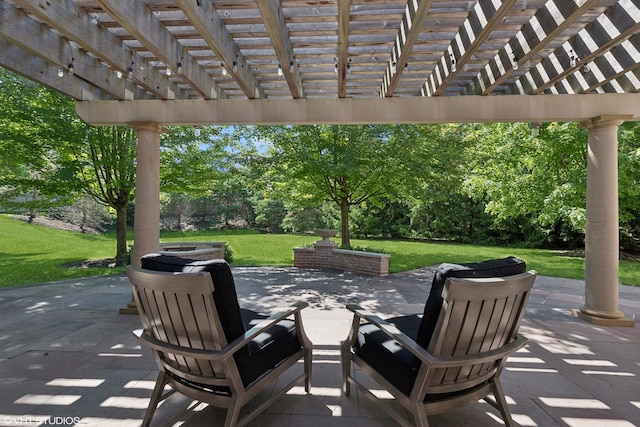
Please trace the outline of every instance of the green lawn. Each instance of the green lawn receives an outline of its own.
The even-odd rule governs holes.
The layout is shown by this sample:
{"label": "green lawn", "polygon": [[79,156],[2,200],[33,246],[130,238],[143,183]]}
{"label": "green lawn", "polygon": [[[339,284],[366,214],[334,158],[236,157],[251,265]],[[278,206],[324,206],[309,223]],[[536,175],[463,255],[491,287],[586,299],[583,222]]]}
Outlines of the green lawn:
{"label": "green lawn", "polygon": [[[111,234],[96,236],[52,229],[12,219],[5,215],[0,215],[0,287],[4,287],[115,273],[124,269],[89,268],[85,269],[61,267],[65,264],[79,261],[114,257],[115,252],[115,236]],[[557,251],[440,243],[379,240],[354,240],[352,245],[366,247],[372,250],[391,254],[390,267],[391,272],[398,272],[445,262],[466,262],[514,255],[525,259],[529,267],[537,270],[543,275],[580,279],[584,279],[584,263],[582,259],[563,256]],[[179,241],[225,241],[234,251],[234,265],[293,265],[293,247],[308,245],[317,240],[317,236],[273,235],[247,231],[224,232],[201,231],[197,232],[161,232],[162,242]],[[625,284],[640,286],[640,262],[621,261],[620,266],[620,281]]]}

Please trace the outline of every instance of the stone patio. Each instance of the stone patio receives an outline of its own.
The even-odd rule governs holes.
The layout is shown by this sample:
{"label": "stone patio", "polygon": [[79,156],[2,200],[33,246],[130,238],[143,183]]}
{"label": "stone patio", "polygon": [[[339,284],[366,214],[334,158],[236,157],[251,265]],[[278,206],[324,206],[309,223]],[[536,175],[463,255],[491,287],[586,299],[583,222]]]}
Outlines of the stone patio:
{"label": "stone patio", "polygon": [[[129,301],[131,293],[128,281],[123,274],[103,277],[41,284],[0,291],[0,426],[72,425],[101,426],[137,426],[141,423],[157,371],[150,351],[141,348],[130,332],[140,326],[138,316],[118,314],[118,309]],[[537,279],[521,331],[530,340],[527,347],[510,359],[502,378],[514,419],[521,426],[599,426],[616,427],[640,425],[640,326],[625,328],[594,326],[572,316],[571,310],[583,305],[584,282],[542,276]],[[433,268],[427,268],[381,277],[374,277],[342,272],[270,267],[264,268],[233,267],[242,307],[261,310],[268,313],[297,300],[307,300],[311,306],[303,311],[304,327],[314,344],[313,393],[307,396],[301,387],[294,389],[248,426],[255,427],[299,427],[327,426],[372,427],[397,425],[386,414],[355,391],[348,399],[341,395],[339,344],[346,336],[351,318],[343,305],[354,302],[386,316],[421,312],[431,283]],[[225,412],[174,394],[158,408],[152,426],[222,426]],[[496,411],[483,402],[454,412],[429,418],[433,426],[503,426]],[[630,318],[640,315],[640,288],[620,286],[620,308]]]}

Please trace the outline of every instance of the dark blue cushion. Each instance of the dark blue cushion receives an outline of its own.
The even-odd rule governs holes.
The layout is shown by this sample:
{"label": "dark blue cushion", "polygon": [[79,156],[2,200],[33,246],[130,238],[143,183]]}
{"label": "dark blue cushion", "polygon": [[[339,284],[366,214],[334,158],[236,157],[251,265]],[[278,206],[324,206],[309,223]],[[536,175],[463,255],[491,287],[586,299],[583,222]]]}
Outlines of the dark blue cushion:
{"label": "dark blue cushion", "polygon": [[436,270],[433,280],[429,296],[425,305],[422,321],[419,328],[416,341],[423,348],[428,349],[429,345],[439,317],[443,302],[442,293],[446,279],[450,277],[461,278],[477,278],[504,277],[524,273],[526,270],[526,263],[521,259],[514,257],[506,257],[508,258],[490,260],[474,263],[453,264],[447,263],[441,264]]}
{"label": "dark blue cushion", "polygon": [[[248,385],[259,377],[273,368],[283,360],[300,349],[301,345],[296,333],[295,321],[286,319],[281,321],[256,337],[243,349],[234,356],[244,385]],[[249,310],[242,309],[242,315],[247,331],[267,317]]]}
{"label": "dark blue cushion", "polygon": [[[354,348],[355,353],[403,393],[409,395],[415,381],[421,362],[407,350],[373,324],[365,323],[359,327],[357,339]],[[415,340],[416,334],[421,321],[421,315],[409,315],[385,320],[394,325],[406,335]]]}

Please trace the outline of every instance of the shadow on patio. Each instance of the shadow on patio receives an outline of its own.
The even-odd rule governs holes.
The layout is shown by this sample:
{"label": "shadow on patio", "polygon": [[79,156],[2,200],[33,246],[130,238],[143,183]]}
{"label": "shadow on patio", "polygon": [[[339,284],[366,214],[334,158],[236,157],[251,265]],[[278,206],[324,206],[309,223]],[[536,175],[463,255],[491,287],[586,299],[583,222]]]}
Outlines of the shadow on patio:
{"label": "shadow on patio", "polygon": [[[125,276],[117,275],[0,290],[0,426],[73,425],[138,426],[141,422],[157,372],[151,353],[140,347],[130,331],[139,328],[138,316],[118,314],[118,309],[129,301],[131,289]],[[573,317],[570,310],[583,304],[584,282],[540,276],[536,281],[521,331],[530,341],[526,348],[509,359],[506,372],[501,376],[515,422],[523,426],[640,426],[640,328],[597,327]],[[380,278],[333,271],[301,270],[293,268],[258,268],[234,267],[234,274],[242,307],[268,312],[297,300],[307,300],[311,306],[303,311],[305,328],[314,344],[314,365],[312,395],[306,395],[302,387],[297,387],[249,425],[255,427],[340,426],[359,427],[392,426],[397,425],[378,408],[355,392],[348,399],[341,395],[339,342],[345,338],[351,318],[344,305],[353,302],[385,316],[421,312],[432,280],[433,268],[426,268]],[[222,425],[224,412],[174,394],[159,407],[152,426],[189,426]],[[454,412],[429,418],[435,426],[502,426],[498,414],[484,402]],[[620,308],[629,317],[640,315],[640,288],[620,286]]]}

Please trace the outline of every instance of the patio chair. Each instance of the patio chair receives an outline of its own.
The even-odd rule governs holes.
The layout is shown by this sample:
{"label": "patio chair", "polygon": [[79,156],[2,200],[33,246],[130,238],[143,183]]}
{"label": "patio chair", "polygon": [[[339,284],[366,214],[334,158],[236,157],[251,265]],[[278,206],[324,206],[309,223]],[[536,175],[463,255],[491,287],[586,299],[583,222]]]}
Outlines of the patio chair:
{"label": "patio chair", "polygon": [[349,397],[351,384],[374,401],[382,401],[352,374],[351,361],[396,399],[412,416],[407,417],[388,404],[378,405],[403,426],[429,426],[427,416],[448,411],[483,399],[499,410],[506,425],[513,424],[499,377],[505,366],[508,356],[524,346],[527,340],[517,333],[536,275],[535,271],[526,272],[525,262],[516,258],[510,258],[467,264],[443,264],[437,269],[428,301],[423,315],[411,315],[385,320],[353,304],[346,307],[355,314],[347,340],[342,342],[343,392]]}
{"label": "patio chair", "polygon": [[[143,329],[133,332],[141,342],[152,349],[159,371],[154,389],[142,425],[148,427],[159,403],[176,391],[193,399],[227,409],[224,427],[243,426],[294,386],[304,382],[306,393],[310,392],[312,345],[305,334],[301,320],[301,311],[308,303],[300,302],[269,317],[239,308],[233,277],[229,265],[223,260],[198,261],[152,253],[142,258],[142,268],[127,267]],[[303,358],[302,373],[276,390],[265,390],[296,364]],[[264,390],[262,402],[249,412],[241,414],[241,408]],[[170,386],[168,392],[164,391],[166,385]]]}

